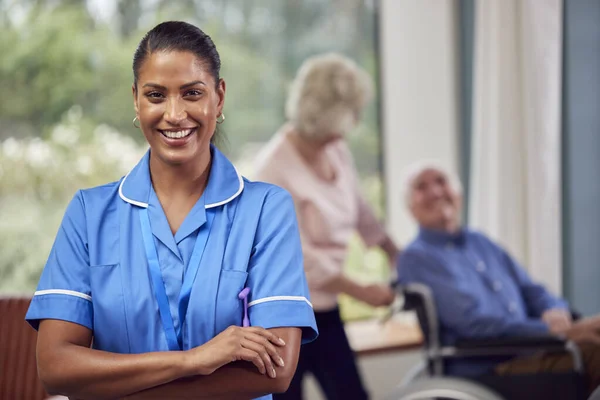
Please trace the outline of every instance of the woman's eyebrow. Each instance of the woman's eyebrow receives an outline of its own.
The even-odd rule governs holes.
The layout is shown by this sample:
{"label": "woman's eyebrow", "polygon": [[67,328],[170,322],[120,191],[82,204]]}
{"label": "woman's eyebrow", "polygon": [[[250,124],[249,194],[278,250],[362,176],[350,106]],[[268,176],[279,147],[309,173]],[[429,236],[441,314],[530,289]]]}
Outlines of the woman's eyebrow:
{"label": "woman's eyebrow", "polygon": [[[197,80],[187,83],[186,83],[180,86],[180,90],[182,90],[199,84],[202,85],[206,86],[206,85],[203,81]],[[162,90],[166,90],[168,89],[164,86],[154,83],[149,83],[143,84],[143,87],[150,87]]]}
{"label": "woman's eyebrow", "polygon": [[206,85],[205,84],[203,81],[198,80],[184,84],[180,86],[180,89],[183,89],[188,88],[194,86],[198,84],[202,85]]}
{"label": "woman's eyebrow", "polygon": [[166,87],[163,86],[158,84],[152,83],[147,83],[142,86],[144,87],[151,87],[162,90],[166,90]]}

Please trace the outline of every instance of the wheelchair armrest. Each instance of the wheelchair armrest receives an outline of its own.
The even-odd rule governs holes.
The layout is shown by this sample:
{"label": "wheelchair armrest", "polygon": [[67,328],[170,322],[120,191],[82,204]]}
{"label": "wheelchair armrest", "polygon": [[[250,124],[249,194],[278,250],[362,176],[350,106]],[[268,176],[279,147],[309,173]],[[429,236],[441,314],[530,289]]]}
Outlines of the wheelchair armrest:
{"label": "wheelchair armrest", "polygon": [[[425,339],[426,356],[435,375],[441,375],[443,370],[442,360],[450,358],[509,356],[527,355],[540,351],[552,352],[563,351],[570,353],[574,361],[574,369],[579,372],[583,371],[583,364],[581,354],[576,344],[556,336],[548,335],[521,337],[512,337],[488,339],[471,339],[461,340],[451,347],[442,346],[439,336],[439,324],[433,295],[431,289],[425,285],[417,283],[412,283],[405,285],[394,282],[392,286],[403,298],[403,309],[415,312]],[[574,318],[578,316],[573,313]]]}
{"label": "wheelchair armrest", "polygon": [[461,340],[451,347],[442,347],[434,351],[430,351],[428,357],[431,359],[439,358],[443,359],[460,358],[478,358],[494,356],[522,356],[538,352],[565,352],[570,354],[573,359],[575,372],[584,372],[582,356],[578,346],[572,341],[549,335],[511,338],[489,339],[477,339]]}
{"label": "wheelchair armrest", "polygon": [[552,350],[564,350],[567,342],[562,338],[549,334],[547,335],[526,336],[518,337],[488,338],[476,339],[461,339],[456,342],[455,347],[459,349],[479,349],[484,348],[488,349],[499,348],[522,348],[524,349],[531,348],[551,351]]}

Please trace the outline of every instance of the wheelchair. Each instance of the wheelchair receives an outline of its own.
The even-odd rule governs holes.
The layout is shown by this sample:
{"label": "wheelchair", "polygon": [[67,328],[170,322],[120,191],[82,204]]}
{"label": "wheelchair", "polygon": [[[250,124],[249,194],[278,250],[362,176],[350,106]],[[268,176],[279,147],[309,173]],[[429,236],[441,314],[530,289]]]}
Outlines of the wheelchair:
{"label": "wheelchair", "polygon": [[[551,335],[528,337],[488,339],[471,339],[459,341],[452,347],[440,345],[437,312],[431,291],[427,286],[419,284],[395,285],[396,289],[403,299],[402,309],[415,312],[424,337],[424,360],[412,369],[399,386],[385,399],[390,400],[414,400],[437,399],[466,400],[529,400],[533,399],[558,400],[600,400],[600,390],[595,391],[588,399],[586,395],[587,382],[580,351],[575,343]],[[569,372],[501,376],[491,373],[474,377],[457,377],[444,375],[444,361],[462,359],[503,356],[525,356],[540,352],[566,352],[573,358],[574,368]]]}

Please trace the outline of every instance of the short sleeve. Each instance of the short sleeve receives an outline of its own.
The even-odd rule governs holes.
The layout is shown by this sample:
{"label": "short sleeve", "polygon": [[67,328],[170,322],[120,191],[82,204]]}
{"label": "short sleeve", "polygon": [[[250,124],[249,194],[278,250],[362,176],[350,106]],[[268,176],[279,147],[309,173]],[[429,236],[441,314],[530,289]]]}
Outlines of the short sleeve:
{"label": "short sleeve", "polygon": [[303,266],[303,257],[296,216],[291,195],[280,189],[267,196],[262,209],[257,229],[255,243],[248,269],[248,285],[250,289],[249,318],[252,325],[268,328],[285,327],[297,327],[302,329],[302,343],[310,342],[318,336],[316,323]]}
{"label": "short sleeve", "polygon": [[73,322],[93,330],[93,311],[89,275],[89,261],[85,211],[82,194],[78,192],[71,201],[67,208],[39,282],[26,315],[26,320],[34,329],[38,329],[40,321],[46,319],[55,319]]}

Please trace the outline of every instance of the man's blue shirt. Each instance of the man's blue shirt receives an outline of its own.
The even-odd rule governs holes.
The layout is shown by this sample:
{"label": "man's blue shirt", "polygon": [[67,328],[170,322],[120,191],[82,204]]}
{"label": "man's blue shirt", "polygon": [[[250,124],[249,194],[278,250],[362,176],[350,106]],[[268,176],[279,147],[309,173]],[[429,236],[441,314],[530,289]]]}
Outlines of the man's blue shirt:
{"label": "man's blue shirt", "polygon": [[[540,318],[544,311],[553,308],[567,308],[567,303],[551,294],[542,286],[533,282],[524,269],[505,251],[482,234],[465,229],[453,234],[424,229],[420,229],[418,236],[401,254],[398,264],[398,272],[401,283],[422,283],[432,288],[440,322],[440,338],[443,345],[453,345],[457,339],[476,338],[491,338],[543,334],[548,332],[548,327]],[[459,375],[475,375],[489,372],[492,367],[503,359],[489,359],[483,360],[463,360],[446,364],[447,373]]]}

